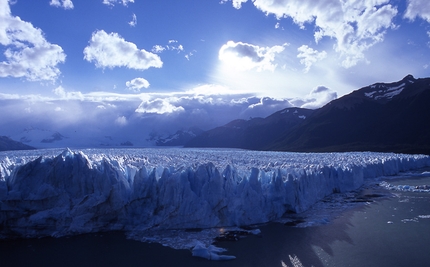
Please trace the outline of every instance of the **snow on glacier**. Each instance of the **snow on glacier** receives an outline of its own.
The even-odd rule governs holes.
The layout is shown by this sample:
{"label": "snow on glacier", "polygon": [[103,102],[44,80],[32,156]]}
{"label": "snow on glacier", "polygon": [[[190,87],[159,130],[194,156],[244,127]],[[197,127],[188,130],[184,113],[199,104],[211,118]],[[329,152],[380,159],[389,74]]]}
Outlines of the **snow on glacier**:
{"label": "snow on glacier", "polygon": [[[401,172],[430,166],[430,156],[366,152],[334,153],[306,153],[272,152],[220,149],[149,148],[145,149],[119,149],[49,150],[0,152],[0,222],[3,236],[14,235],[29,237],[48,235],[55,236],[113,230],[124,230],[135,234],[150,229],[207,229],[219,227],[237,227],[277,220],[287,212],[299,213],[307,210],[320,200],[335,192],[347,192],[359,188],[367,180],[383,176],[395,175]],[[197,239],[190,243],[196,248],[196,253],[216,258],[219,250],[206,246],[206,252]]]}

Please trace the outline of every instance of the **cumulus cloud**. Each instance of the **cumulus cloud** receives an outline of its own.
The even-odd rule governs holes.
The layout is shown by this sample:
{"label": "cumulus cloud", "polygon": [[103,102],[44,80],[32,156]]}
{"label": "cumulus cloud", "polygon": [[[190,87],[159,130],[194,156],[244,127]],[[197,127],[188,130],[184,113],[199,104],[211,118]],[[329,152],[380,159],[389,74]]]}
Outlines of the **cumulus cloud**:
{"label": "cumulus cloud", "polygon": [[325,51],[319,52],[318,51],[313,49],[306,45],[302,45],[302,46],[298,48],[299,54],[296,56],[301,59],[300,61],[305,67],[304,72],[308,72],[313,64],[325,58],[326,58],[327,54]]}
{"label": "cumulus cloud", "polygon": [[287,44],[282,45],[278,45],[271,47],[261,47],[256,45],[240,42],[229,41],[223,45],[219,51],[219,59],[235,69],[244,71],[247,70],[255,69],[258,71],[268,70],[272,71],[278,66],[274,63],[276,54],[283,52]]}
{"label": "cumulus cloud", "polygon": [[74,7],[73,2],[70,0],[51,0],[50,3],[51,6],[60,7],[61,7],[67,10],[68,9],[73,9]]}
{"label": "cumulus cloud", "polygon": [[145,70],[151,67],[161,68],[163,63],[158,55],[147,51],[143,49],[138,49],[135,44],[124,40],[118,33],[112,33],[108,34],[102,30],[94,32],[88,45],[84,50],[84,59],[90,62],[94,62],[97,68],[102,68],[125,67],[138,70]]}
{"label": "cumulus cloud", "polygon": [[[397,8],[391,5],[389,0],[348,0],[344,1],[334,0],[315,1],[313,0],[292,0],[288,1],[284,0],[279,1],[267,0],[252,0],[255,7],[267,14],[272,14],[279,19],[290,18],[300,27],[304,29],[306,23],[314,23],[316,27],[312,26],[315,30],[314,36],[317,43],[324,37],[334,38],[336,42],[335,50],[340,53],[343,59],[342,64],[346,68],[354,66],[360,61],[365,61],[364,52],[377,43],[383,41],[386,30],[395,27],[393,20],[397,13]],[[417,16],[417,9],[410,6],[428,8],[426,0],[410,0],[408,18]],[[235,8],[240,8],[242,3],[248,2],[245,0],[231,0]],[[419,16],[424,17],[424,11]]]}
{"label": "cumulus cloud", "polygon": [[113,6],[117,3],[119,3],[123,5],[124,6],[128,6],[128,3],[134,3],[134,0],[103,0],[103,2],[102,3],[109,6]]}
{"label": "cumulus cloud", "polygon": [[134,79],[126,82],[126,85],[128,89],[135,92],[139,92],[141,88],[148,88],[150,85],[148,81],[146,79],[142,78],[136,78]]}
{"label": "cumulus cloud", "polygon": [[168,114],[172,113],[181,112],[185,109],[181,106],[175,106],[170,103],[169,103],[168,99],[162,99],[158,98],[158,99],[147,101],[142,102],[139,106],[135,111],[139,113],[147,113],[164,114]]}
{"label": "cumulus cloud", "polygon": [[57,65],[64,62],[66,57],[62,48],[58,45],[49,43],[45,38],[41,29],[35,28],[31,23],[23,21],[18,17],[12,16],[8,1],[0,1],[0,44],[6,47],[4,54],[5,61],[0,61],[0,77],[23,77],[30,81],[37,81],[48,80],[52,81],[56,80],[61,73]]}
{"label": "cumulus cloud", "polygon": [[328,88],[324,86],[319,86],[315,88],[308,94],[308,95],[303,98],[296,98],[289,101],[295,106],[302,107],[300,108],[316,109],[321,107],[325,105],[331,101],[337,99],[337,93]]}
{"label": "cumulus cloud", "polygon": [[404,17],[413,21],[417,17],[419,17],[425,20],[430,23],[430,6],[428,1],[426,0],[408,0],[408,4]]}
{"label": "cumulus cloud", "polygon": [[53,89],[53,91],[51,91],[61,99],[80,100],[84,100],[85,98],[84,94],[78,91],[74,91],[70,92],[66,91],[62,86],[58,86],[57,88]]}

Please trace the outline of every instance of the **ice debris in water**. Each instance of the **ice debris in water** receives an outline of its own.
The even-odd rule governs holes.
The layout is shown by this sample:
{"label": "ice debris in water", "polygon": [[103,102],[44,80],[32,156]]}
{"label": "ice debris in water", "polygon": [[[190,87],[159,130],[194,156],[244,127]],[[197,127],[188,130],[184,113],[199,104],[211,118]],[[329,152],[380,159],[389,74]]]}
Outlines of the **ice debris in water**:
{"label": "ice debris in water", "polygon": [[225,255],[220,255],[220,253],[224,252],[227,250],[211,245],[207,247],[199,241],[194,248],[192,250],[192,254],[193,256],[205,258],[211,260],[231,260],[236,258],[235,256]]}
{"label": "ice debris in water", "polygon": [[[150,230],[231,227],[268,222],[278,219],[287,212],[304,212],[321,199],[335,192],[347,192],[359,188],[367,180],[415,169],[430,166],[430,156],[364,152],[344,153],[298,153],[211,149],[164,149],[88,149],[80,151],[64,150],[47,150],[0,152],[0,223],[3,227],[0,235],[19,235],[27,237],[37,237],[47,235],[55,236],[113,230],[123,230],[132,233],[141,233]],[[195,254],[222,259],[217,250],[209,246],[193,246],[184,244],[183,248],[193,248]]]}

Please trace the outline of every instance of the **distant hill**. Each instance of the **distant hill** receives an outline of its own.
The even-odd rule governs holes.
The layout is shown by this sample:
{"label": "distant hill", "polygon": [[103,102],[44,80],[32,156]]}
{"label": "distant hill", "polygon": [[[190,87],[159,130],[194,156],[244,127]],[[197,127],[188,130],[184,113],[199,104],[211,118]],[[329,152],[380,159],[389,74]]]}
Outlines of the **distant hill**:
{"label": "distant hill", "polygon": [[314,110],[298,108],[286,108],[271,115],[265,118],[253,118],[249,120],[235,120],[225,125],[205,132],[190,140],[185,146],[188,147],[229,147],[234,148],[257,149],[267,146],[272,142],[285,135],[295,126],[302,123],[305,120],[314,112]]}
{"label": "distant hill", "polygon": [[430,78],[415,79],[411,74],[397,82],[389,83],[377,83],[360,89],[333,101],[321,108],[313,110],[290,108],[277,112],[264,119],[258,118],[247,121],[241,120],[235,120],[224,126],[207,131],[188,142],[186,146],[195,147],[226,147],[265,150],[307,152],[379,151],[383,152],[416,153],[430,154]]}
{"label": "distant hill", "polygon": [[186,131],[182,130],[178,130],[175,134],[167,136],[168,137],[158,137],[154,140],[156,140],[156,145],[159,146],[182,146],[200,134],[204,132],[204,131],[198,128],[194,127],[193,127]]}
{"label": "distant hill", "polygon": [[8,137],[4,136],[0,136],[0,151],[17,150],[31,150],[36,148],[24,144],[20,142],[16,141],[13,140]]}

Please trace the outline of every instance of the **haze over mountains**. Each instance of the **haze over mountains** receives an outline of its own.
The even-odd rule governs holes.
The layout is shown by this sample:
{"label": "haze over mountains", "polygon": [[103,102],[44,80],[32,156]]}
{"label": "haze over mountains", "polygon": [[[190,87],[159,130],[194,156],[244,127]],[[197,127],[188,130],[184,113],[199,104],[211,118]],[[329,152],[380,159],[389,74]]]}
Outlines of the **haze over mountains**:
{"label": "haze over mountains", "polygon": [[[221,126],[204,131],[210,124],[206,123],[196,127],[201,122],[210,120],[223,108],[220,107],[205,115],[199,113],[199,120],[188,118],[189,122],[194,121],[193,125],[168,124],[175,121],[175,117],[155,115],[140,120],[140,124],[129,125],[127,121],[116,120],[118,128],[116,133],[104,132],[102,128],[85,126],[89,128],[78,128],[74,131],[59,132],[36,127],[25,128],[21,133],[12,137],[16,142],[7,137],[2,137],[0,150],[28,149],[32,147],[23,146],[20,142],[37,147],[58,147],[73,146],[77,140],[86,147],[101,146],[105,147],[120,146],[175,146],[198,147],[214,147],[306,152],[374,151],[430,154],[430,126],[428,122],[430,117],[430,78],[415,79],[411,74],[399,81],[391,83],[378,83],[356,90],[317,109],[309,109],[294,107],[284,108],[264,118],[255,117],[233,120]],[[159,127],[166,123],[172,131],[171,135],[159,134],[155,131],[151,130],[151,126]],[[288,106],[288,103],[277,103],[276,107]],[[234,114],[241,114],[238,106]],[[78,134],[86,130],[84,136]]]}

